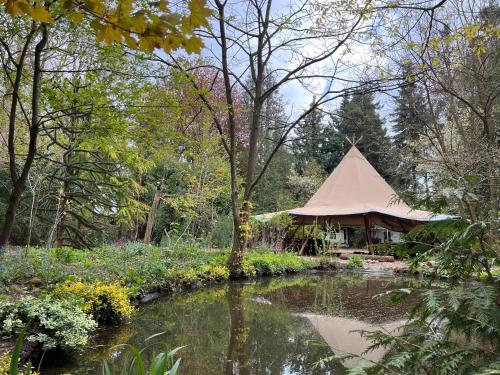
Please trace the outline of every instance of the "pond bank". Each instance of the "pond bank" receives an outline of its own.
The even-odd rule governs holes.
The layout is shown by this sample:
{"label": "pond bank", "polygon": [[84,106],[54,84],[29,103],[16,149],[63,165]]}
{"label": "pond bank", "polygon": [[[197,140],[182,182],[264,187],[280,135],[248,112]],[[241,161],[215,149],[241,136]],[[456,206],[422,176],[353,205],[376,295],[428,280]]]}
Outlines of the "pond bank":
{"label": "pond bank", "polygon": [[[390,305],[381,297],[375,298],[388,290],[428,284],[413,278],[387,276],[370,273],[314,271],[305,270],[299,274],[281,277],[256,278],[249,280],[232,281],[167,297],[162,297],[140,307],[141,313],[134,316],[128,324],[117,327],[101,329],[89,345],[80,350],[70,352],[64,359],[48,358],[42,374],[47,375],[66,373],[79,374],[97,373],[101,361],[111,359],[110,366],[118,372],[122,364],[127,362],[127,352],[114,345],[126,342],[142,349],[145,345],[145,339],[160,332],[164,334],[147,341],[146,358],[153,352],[169,350],[176,347],[185,346],[178,354],[182,360],[180,374],[199,374],[240,373],[244,370],[248,373],[296,374],[343,374],[346,369],[356,365],[355,359],[346,360],[341,363],[327,361],[319,366],[314,364],[335,354],[341,355],[345,352],[362,353],[368,344],[368,340],[350,334],[350,330],[371,328],[376,326],[391,327],[399,322],[411,305],[411,301],[402,305]],[[375,360],[384,353],[372,353],[368,359]]]}
{"label": "pond bank", "polygon": [[[7,338],[0,345],[0,351],[7,351],[12,346],[12,338],[29,320],[41,321],[30,333],[32,339],[42,336],[45,340],[38,345],[30,346],[30,350],[41,350],[44,346],[56,349],[74,349],[86,344],[88,336],[93,332],[92,319],[101,326],[119,323],[127,318],[128,310],[127,303],[136,305],[148,302],[155,298],[226,281],[229,277],[229,272],[225,264],[229,254],[227,250],[209,251],[198,248],[184,248],[174,252],[160,247],[133,244],[126,246],[108,246],[90,250],[76,250],[71,248],[51,249],[27,248],[12,248],[2,253],[0,261],[0,290],[3,295],[0,301],[0,333]],[[338,262],[334,259],[307,259],[298,257],[293,254],[275,254],[271,252],[250,252],[245,255],[244,264],[245,277],[250,279],[262,276],[271,276],[298,273],[316,269],[338,269]],[[61,320],[59,315],[62,308],[65,318],[59,325],[53,322]],[[26,351],[22,354],[26,358],[34,353]],[[79,322],[84,322],[85,330],[79,329]]]}

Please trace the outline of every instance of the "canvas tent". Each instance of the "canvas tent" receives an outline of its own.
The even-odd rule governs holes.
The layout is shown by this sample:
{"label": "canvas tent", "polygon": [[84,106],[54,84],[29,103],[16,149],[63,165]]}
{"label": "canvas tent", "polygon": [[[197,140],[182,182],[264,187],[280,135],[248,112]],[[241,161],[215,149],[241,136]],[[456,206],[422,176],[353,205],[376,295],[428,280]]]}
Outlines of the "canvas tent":
{"label": "canvas tent", "polygon": [[[437,215],[428,211],[414,210],[401,200],[393,189],[382,177],[355,146],[354,144],[332,173],[307,203],[302,207],[287,211],[293,218],[295,224],[303,225],[314,224],[322,224],[337,225],[346,227],[357,226],[365,228],[368,243],[371,243],[370,239],[369,228],[375,224],[391,230],[404,232],[421,223],[453,219],[453,216],[445,215]],[[268,220],[274,215],[271,213],[257,216],[257,220]]]}

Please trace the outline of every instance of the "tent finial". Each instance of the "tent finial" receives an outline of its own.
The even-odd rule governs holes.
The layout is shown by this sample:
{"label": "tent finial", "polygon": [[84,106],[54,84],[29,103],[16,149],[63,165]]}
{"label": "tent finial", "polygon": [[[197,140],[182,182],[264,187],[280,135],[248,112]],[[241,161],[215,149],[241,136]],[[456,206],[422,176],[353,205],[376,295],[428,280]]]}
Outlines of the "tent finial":
{"label": "tent finial", "polygon": [[355,146],[362,140],[363,136],[362,136],[357,139],[356,138],[355,134],[354,133],[351,140],[349,137],[345,136],[347,137],[345,137],[349,143],[353,146]]}

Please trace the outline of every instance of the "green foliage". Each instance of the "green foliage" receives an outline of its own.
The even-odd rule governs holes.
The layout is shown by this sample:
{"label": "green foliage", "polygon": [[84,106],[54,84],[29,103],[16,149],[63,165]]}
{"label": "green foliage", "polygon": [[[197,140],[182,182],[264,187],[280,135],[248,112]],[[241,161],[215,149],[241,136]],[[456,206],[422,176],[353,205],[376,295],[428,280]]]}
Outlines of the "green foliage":
{"label": "green foliage", "polygon": [[426,291],[417,305],[411,310],[409,321],[401,328],[399,336],[394,336],[383,331],[361,333],[375,343],[368,350],[383,347],[391,348],[390,354],[380,363],[371,368],[356,369],[350,373],[373,374],[492,374],[499,369],[500,359],[496,351],[500,344],[500,313],[495,301],[498,291],[494,286],[481,284],[466,288],[458,287]]}
{"label": "green foliage", "polygon": [[363,268],[364,264],[364,260],[362,256],[358,255],[353,255],[353,256],[349,258],[347,263],[346,266],[347,268],[352,269]]}
{"label": "green foliage", "polygon": [[437,272],[441,274],[446,274],[455,279],[468,279],[478,277],[482,271],[491,273],[491,268],[495,264],[497,257],[495,252],[485,240],[489,227],[489,222],[478,222],[470,224],[464,221],[455,221],[430,223],[425,225],[418,226],[411,231],[408,235],[409,240],[414,241],[420,244],[422,250],[412,261],[412,265],[413,269],[417,269],[420,263],[424,262],[431,258],[437,262]]}
{"label": "green foliage", "polygon": [[97,322],[104,323],[115,323],[130,317],[134,311],[129,299],[129,290],[115,283],[106,283],[100,282],[86,283],[79,281],[74,282],[68,282],[55,286],[54,295],[62,299],[74,299],[80,304],[84,311],[92,315]]}
{"label": "green foliage", "polygon": [[[127,286],[129,295],[134,296],[146,291],[161,289],[165,291],[175,291],[186,287],[224,280],[229,277],[226,265],[230,250],[207,250],[188,242],[179,241],[173,251],[155,246],[138,243],[128,243],[122,246],[105,246],[88,250],[78,250],[65,248],[64,252],[37,248],[21,249],[12,248],[0,256],[0,285],[7,293],[15,290],[12,284],[22,283],[34,288],[32,282],[36,281],[44,287],[67,281],[72,286],[77,280],[86,285],[113,285],[117,283]],[[244,261],[247,276],[293,273],[315,265],[315,263],[290,253],[276,254],[267,249],[260,251],[252,251],[245,254]]]}
{"label": "green foliage", "polygon": [[373,250],[375,255],[385,255],[394,256],[400,259],[409,259],[428,250],[428,245],[413,242],[409,242],[395,243],[386,242],[381,244],[371,245],[369,250]]}
{"label": "green foliage", "polygon": [[102,367],[102,375],[111,375],[115,374],[126,375],[177,375],[181,360],[181,359],[174,360],[174,357],[177,352],[183,348],[181,347],[172,350],[167,353],[162,353],[154,354],[150,362],[149,368],[146,364],[145,359],[144,349],[140,350],[133,345],[127,344],[125,345],[119,345],[126,347],[132,354],[132,360],[128,363],[124,363],[119,372],[112,371],[107,362],[103,362]]}
{"label": "green foliage", "polygon": [[232,245],[233,226],[232,215],[221,215],[218,219],[215,225],[214,229],[211,233],[210,243],[217,248],[226,248]]}
{"label": "green foliage", "polygon": [[290,253],[276,254],[271,252],[265,253],[249,252],[251,253],[246,254],[243,261],[243,265],[244,271],[247,276],[262,275],[275,275],[298,272],[312,265],[312,261],[302,258]]}
{"label": "green foliage", "polygon": [[[368,350],[384,347],[389,349],[388,354],[375,366],[368,368],[364,366],[352,369],[351,374],[475,374],[497,374],[500,367],[500,358],[497,352],[500,345],[500,311],[498,307],[499,285],[493,280],[496,255],[484,240],[489,228],[488,222],[469,223],[464,221],[432,223],[417,227],[408,234],[409,240],[418,242],[423,250],[412,259],[412,269],[422,269],[432,259],[432,272],[450,277],[450,281],[444,288],[427,290],[420,293],[418,302],[411,311],[408,320],[396,335],[381,330],[361,333],[374,343]],[[412,291],[408,289],[389,294],[395,302],[400,302]],[[472,278],[482,278],[485,282],[466,284]]]}
{"label": "green foliage", "polygon": [[7,351],[0,355],[0,375],[38,375],[38,373],[33,371],[30,361],[24,365],[22,369],[20,369],[20,357],[21,351],[26,333],[30,325],[26,325],[20,332],[16,339],[15,345],[11,353]]}
{"label": "green foliage", "polygon": [[26,324],[32,323],[31,327],[28,332],[26,339],[31,342],[39,344],[45,349],[51,349],[55,348],[68,349],[74,348],[87,344],[88,333],[96,327],[96,323],[89,315],[85,313],[77,306],[68,301],[63,301],[55,300],[49,297],[42,298],[38,298],[31,296],[24,296],[16,299],[6,299],[0,301],[0,317],[1,327],[0,332],[5,336],[11,336],[19,334]]}
{"label": "green foliage", "polygon": [[394,256],[395,254],[395,244],[389,242],[385,242],[387,243],[383,243],[370,246],[370,250],[371,252],[372,250],[375,255],[390,255]]}

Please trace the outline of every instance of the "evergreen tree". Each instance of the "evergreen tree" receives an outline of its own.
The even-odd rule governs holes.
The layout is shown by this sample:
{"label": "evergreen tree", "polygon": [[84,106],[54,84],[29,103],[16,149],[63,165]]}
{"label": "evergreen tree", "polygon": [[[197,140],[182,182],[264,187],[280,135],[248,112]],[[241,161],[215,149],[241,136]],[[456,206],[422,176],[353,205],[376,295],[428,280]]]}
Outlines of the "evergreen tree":
{"label": "evergreen tree", "polygon": [[[395,182],[396,186],[401,189],[410,190],[415,196],[418,192],[417,158],[418,151],[416,142],[425,126],[425,115],[427,111],[424,97],[420,89],[417,84],[413,83],[402,86],[396,99],[396,106],[393,115],[393,128],[394,134],[393,138],[398,162],[396,167]],[[407,75],[412,74],[407,68]]]}
{"label": "evergreen tree", "polygon": [[[389,181],[393,177],[394,167],[394,163],[392,153],[392,143],[383,125],[383,122],[377,112],[379,105],[374,100],[371,94],[357,95],[351,97],[344,97],[337,115],[339,116],[335,121],[335,125],[339,136],[344,139],[347,137],[351,138],[354,136],[358,139],[363,136],[361,141],[356,145],[367,159],[385,179]],[[346,140],[344,143],[344,154],[351,147]]]}
{"label": "evergreen tree", "polygon": [[293,145],[293,148],[296,159],[296,167],[299,174],[303,174],[308,162],[312,160],[318,160],[323,140],[322,134],[323,124],[323,113],[318,109],[314,109],[304,119],[295,130],[295,137]]}
{"label": "evergreen tree", "polygon": [[306,168],[306,164],[313,160],[329,175],[338,164],[343,156],[343,143],[341,138],[332,124],[325,125],[323,113],[318,108],[312,111],[296,129],[296,136],[293,149],[297,162],[297,171],[303,175]]}
{"label": "evergreen tree", "polygon": [[323,128],[321,133],[322,137],[322,142],[319,154],[317,159],[318,163],[322,166],[325,173],[329,174],[333,171],[343,158],[344,154],[344,139],[335,128],[332,120],[327,126]]}
{"label": "evergreen tree", "polygon": [[[271,161],[266,171],[261,180],[255,189],[253,202],[257,212],[267,212],[278,211],[294,207],[295,203],[286,183],[293,168],[293,156],[287,147],[280,147]],[[284,124],[286,124],[286,117],[283,100],[279,94],[275,93],[265,102],[262,114],[261,124],[262,128],[260,134],[262,139],[259,143],[259,149],[257,163],[257,170],[260,171],[263,167],[265,162],[281,137]],[[267,83],[268,86],[274,84],[272,76]]]}

